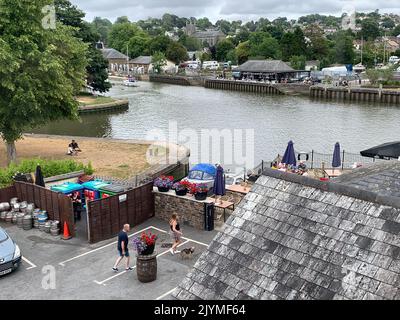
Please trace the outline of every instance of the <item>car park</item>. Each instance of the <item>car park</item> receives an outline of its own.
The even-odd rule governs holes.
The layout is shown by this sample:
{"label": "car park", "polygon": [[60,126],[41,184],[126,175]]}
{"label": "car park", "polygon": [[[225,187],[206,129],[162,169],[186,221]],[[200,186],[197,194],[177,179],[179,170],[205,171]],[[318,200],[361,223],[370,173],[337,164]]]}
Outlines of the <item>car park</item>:
{"label": "car park", "polygon": [[5,230],[0,227],[0,276],[8,274],[18,269],[22,258],[19,246],[12,240]]}

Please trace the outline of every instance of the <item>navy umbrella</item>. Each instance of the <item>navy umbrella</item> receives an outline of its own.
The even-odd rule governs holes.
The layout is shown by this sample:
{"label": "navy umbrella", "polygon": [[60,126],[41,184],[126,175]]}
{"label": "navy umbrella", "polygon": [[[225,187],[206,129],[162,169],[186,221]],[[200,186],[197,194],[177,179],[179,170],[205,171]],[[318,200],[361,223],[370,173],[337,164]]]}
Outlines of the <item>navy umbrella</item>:
{"label": "navy umbrella", "polygon": [[215,195],[220,196],[222,196],[226,194],[225,186],[224,169],[219,165],[218,165],[214,182],[213,190]]}
{"label": "navy umbrella", "polygon": [[36,169],[35,178],[35,184],[40,186],[45,187],[45,184],[43,175],[40,165],[37,165]]}
{"label": "navy umbrella", "polygon": [[296,158],[295,154],[293,141],[289,141],[288,145],[284,154],[282,161],[282,163],[289,165],[296,166]]}
{"label": "navy umbrella", "polygon": [[340,150],[340,144],[337,142],[335,145],[334,150],[332,162],[332,167],[335,168],[340,167],[342,164]]}

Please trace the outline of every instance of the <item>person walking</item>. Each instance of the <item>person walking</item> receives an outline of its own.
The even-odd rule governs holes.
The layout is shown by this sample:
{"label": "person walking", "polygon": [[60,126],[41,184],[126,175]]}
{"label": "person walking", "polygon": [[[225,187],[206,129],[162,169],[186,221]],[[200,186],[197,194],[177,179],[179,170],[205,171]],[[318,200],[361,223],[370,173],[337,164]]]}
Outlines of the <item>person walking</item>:
{"label": "person walking", "polygon": [[82,205],[82,201],[81,197],[80,192],[74,192],[72,195],[71,199],[72,199],[74,215],[74,223],[81,220]]}
{"label": "person walking", "polygon": [[118,234],[118,244],[117,248],[119,253],[119,256],[113,268],[111,269],[115,272],[118,272],[118,266],[124,257],[126,258],[126,271],[134,270],[130,267],[130,257],[128,245],[129,242],[128,233],[130,230],[130,226],[129,224],[125,224],[122,231]]}
{"label": "person walking", "polygon": [[181,238],[183,234],[180,228],[180,225],[178,220],[178,216],[175,214],[173,214],[169,222],[171,232],[171,236],[172,236],[174,242],[172,247],[170,250],[171,254],[174,255],[175,253],[179,253],[179,251],[177,251],[177,247],[181,244]]}

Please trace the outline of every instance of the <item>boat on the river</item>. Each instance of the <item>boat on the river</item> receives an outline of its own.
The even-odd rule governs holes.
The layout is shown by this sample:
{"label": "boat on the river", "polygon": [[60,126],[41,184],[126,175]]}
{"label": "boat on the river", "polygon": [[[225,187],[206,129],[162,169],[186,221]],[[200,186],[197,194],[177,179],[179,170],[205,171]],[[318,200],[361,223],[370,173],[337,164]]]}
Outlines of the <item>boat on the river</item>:
{"label": "boat on the river", "polygon": [[137,87],[138,85],[138,81],[133,77],[129,77],[129,78],[123,81],[123,85],[125,86],[132,87]]}

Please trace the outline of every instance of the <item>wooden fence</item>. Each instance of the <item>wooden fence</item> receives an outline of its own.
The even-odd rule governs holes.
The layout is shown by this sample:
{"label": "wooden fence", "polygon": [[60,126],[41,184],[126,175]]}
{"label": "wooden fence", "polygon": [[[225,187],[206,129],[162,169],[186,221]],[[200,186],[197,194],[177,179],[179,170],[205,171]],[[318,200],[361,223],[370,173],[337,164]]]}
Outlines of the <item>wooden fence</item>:
{"label": "wooden fence", "polygon": [[94,201],[88,202],[88,217],[89,243],[95,243],[116,236],[124,224],[129,224],[133,227],[138,225],[153,217],[155,212],[154,207],[153,182],[147,184],[118,195],[107,198]]}
{"label": "wooden fence", "polygon": [[17,197],[17,193],[15,187],[16,186],[11,186],[6,188],[0,189],[0,203],[3,202],[9,202],[11,198]]}
{"label": "wooden fence", "polygon": [[56,220],[60,221],[61,229],[63,231],[64,222],[67,222],[71,236],[75,236],[73,207],[71,199],[64,195],[33,184],[22,182],[15,182],[16,195],[20,201],[26,201],[29,203],[34,203],[36,207],[47,211],[50,220]]}

